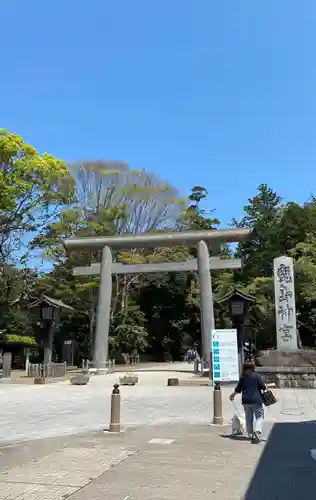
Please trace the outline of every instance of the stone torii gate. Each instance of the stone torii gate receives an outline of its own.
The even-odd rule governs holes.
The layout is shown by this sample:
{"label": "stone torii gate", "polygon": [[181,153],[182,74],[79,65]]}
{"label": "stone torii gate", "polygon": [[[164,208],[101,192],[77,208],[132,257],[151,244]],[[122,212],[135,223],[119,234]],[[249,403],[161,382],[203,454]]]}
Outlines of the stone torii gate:
{"label": "stone torii gate", "polygon": [[[207,244],[236,242],[244,240],[250,233],[250,229],[236,229],[166,233],[103,237],[75,238],[64,240],[63,244],[68,251],[93,251],[102,249],[102,257],[101,264],[95,263],[90,266],[74,268],[74,275],[100,275],[100,286],[96,326],[94,361],[98,364],[107,360],[112,288],[112,274],[132,274],[146,272],[176,272],[198,270],[200,286],[201,332],[202,342],[202,355],[205,362],[209,364],[209,358],[211,346],[211,332],[214,327],[213,300],[210,269],[229,269],[242,267],[239,259],[222,260],[218,258],[210,258]],[[111,249],[118,250],[133,248],[168,247],[180,245],[192,246],[197,244],[197,259],[184,262],[173,262],[157,264],[146,264],[126,265],[113,262]]]}

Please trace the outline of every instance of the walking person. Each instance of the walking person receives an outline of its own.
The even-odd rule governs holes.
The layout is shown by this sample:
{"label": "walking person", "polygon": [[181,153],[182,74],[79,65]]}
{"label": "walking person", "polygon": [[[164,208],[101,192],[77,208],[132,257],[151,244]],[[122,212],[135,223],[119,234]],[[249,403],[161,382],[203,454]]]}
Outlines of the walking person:
{"label": "walking person", "polygon": [[234,391],[229,398],[232,402],[234,400],[237,394],[241,394],[242,398],[242,403],[245,412],[246,428],[249,437],[253,443],[259,443],[262,432],[262,429],[264,417],[264,407],[263,403],[262,392],[266,390],[266,386],[260,374],[256,373],[254,367],[253,363],[248,362],[243,365],[243,372]]}

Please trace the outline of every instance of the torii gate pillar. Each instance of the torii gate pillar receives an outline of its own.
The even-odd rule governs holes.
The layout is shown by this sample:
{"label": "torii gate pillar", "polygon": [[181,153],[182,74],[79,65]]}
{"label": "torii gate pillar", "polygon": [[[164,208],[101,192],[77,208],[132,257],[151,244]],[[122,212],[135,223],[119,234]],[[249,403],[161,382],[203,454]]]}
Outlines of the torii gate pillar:
{"label": "torii gate pillar", "polygon": [[210,262],[209,251],[205,241],[200,241],[197,246],[197,255],[198,271],[200,286],[200,305],[201,327],[202,349],[202,354],[204,361],[209,362],[210,358],[211,344],[211,333],[215,326],[213,306],[212,284],[210,268]]}

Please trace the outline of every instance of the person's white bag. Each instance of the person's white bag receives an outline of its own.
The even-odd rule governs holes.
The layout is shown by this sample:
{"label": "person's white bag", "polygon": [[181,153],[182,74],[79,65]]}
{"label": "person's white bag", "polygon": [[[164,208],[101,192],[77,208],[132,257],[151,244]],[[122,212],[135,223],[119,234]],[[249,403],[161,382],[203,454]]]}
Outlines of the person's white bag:
{"label": "person's white bag", "polygon": [[232,436],[241,436],[244,434],[245,430],[245,420],[241,413],[235,404],[233,402],[233,405],[236,411],[232,419]]}

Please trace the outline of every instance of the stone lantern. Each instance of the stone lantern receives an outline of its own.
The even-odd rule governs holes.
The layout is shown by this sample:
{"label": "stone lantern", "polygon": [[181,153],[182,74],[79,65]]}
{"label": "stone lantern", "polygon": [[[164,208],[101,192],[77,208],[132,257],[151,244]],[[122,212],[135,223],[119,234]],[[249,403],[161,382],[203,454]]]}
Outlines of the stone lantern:
{"label": "stone lantern", "polygon": [[30,309],[37,309],[39,316],[41,326],[45,329],[44,344],[44,364],[48,364],[52,362],[52,356],[54,335],[57,328],[59,328],[61,311],[63,310],[74,311],[74,309],[61,301],[47,296],[43,294],[39,299],[35,299],[29,306]]}
{"label": "stone lantern", "polygon": [[239,370],[241,374],[244,359],[244,343],[246,339],[245,336],[245,321],[248,319],[250,307],[256,303],[255,299],[251,296],[237,289],[233,289],[233,290],[225,295],[221,298],[216,301],[217,304],[228,307],[228,310],[232,320],[233,328],[236,328],[237,332],[238,351],[239,359]]}

